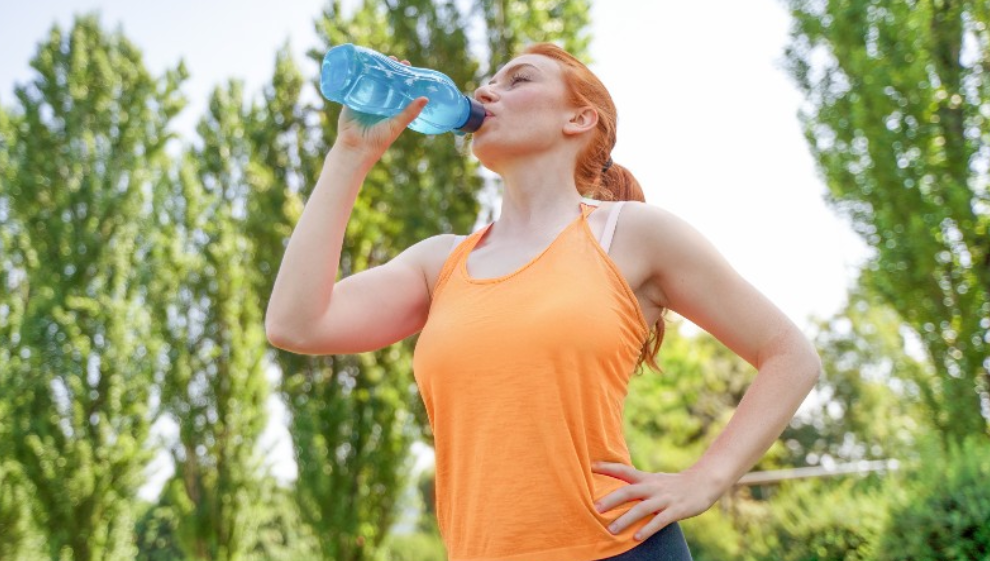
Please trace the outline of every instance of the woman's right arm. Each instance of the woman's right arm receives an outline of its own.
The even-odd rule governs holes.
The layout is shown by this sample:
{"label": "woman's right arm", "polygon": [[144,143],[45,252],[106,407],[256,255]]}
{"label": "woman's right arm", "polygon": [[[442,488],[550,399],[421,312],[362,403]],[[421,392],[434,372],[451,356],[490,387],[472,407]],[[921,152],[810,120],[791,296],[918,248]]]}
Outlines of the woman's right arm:
{"label": "woman's right arm", "polygon": [[266,335],[272,345],[299,354],[338,354],[364,352],[381,348],[407,337],[423,327],[429,307],[430,295],[422,265],[443,241],[438,237],[430,238],[412,246],[384,265],[363,271],[336,282],[344,234],[356,199],[367,173],[410,122],[418,116],[426,100],[421,98],[412,102],[402,113],[371,125],[359,123],[357,115],[345,107],[340,117],[337,140],[327,156],[318,181],[291,236],[276,278],[265,318]]}

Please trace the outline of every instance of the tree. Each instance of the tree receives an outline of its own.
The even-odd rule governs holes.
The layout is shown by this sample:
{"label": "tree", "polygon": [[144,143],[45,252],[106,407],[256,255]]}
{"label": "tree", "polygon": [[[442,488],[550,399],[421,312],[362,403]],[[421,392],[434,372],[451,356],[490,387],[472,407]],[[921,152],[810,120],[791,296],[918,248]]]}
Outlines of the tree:
{"label": "tree", "polygon": [[473,8],[481,13],[486,31],[488,61],[482,73],[485,77],[495,73],[498,67],[517,54],[520,47],[528,43],[550,41],[558,42],[564,49],[587,62],[588,50],[591,39],[589,30],[590,20],[590,1],[554,0],[547,2],[534,2],[530,0],[482,0]]}
{"label": "tree", "polygon": [[243,209],[250,186],[246,178],[252,154],[248,136],[250,114],[244,108],[242,86],[236,81],[213,91],[207,114],[198,125],[202,148],[189,148],[171,193],[173,203],[162,205],[160,230],[171,240],[171,250],[155,256],[159,273],[154,292],[163,339],[168,343],[170,369],[162,384],[165,407],[179,426],[179,441],[174,445],[175,477],[164,487],[177,513],[178,526],[175,534],[187,557],[195,559],[240,560],[253,543],[260,508],[262,464],[256,445],[267,420],[265,407],[269,389],[264,370],[265,344],[262,313],[255,291],[254,247],[245,233]]}
{"label": "tree", "polygon": [[120,34],[105,35],[94,16],[77,18],[68,33],[55,26],[31,63],[37,74],[30,84],[16,88],[14,140],[5,159],[1,197],[7,207],[3,216],[5,333],[9,333],[0,370],[0,389],[5,411],[4,455],[16,461],[33,490],[32,497],[51,557],[81,561],[133,558],[132,504],[151,453],[147,437],[153,415],[151,390],[159,347],[150,330],[144,281],[154,273],[144,263],[149,250],[148,189],[164,167],[168,124],[184,103],[177,90],[182,78],[181,68],[154,78],[144,68],[139,51]]}
{"label": "tree", "polygon": [[933,422],[946,439],[958,440],[968,433],[987,433],[987,421],[981,413],[981,400],[990,399],[990,212],[987,171],[990,166],[990,137],[987,133],[990,81],[987,76],[990,53],[990,10],[986,2],[963,0],[836,0],[828,2],[789,0],[787,4],[794,18],[787,58],[790,72],[809,102],[800,114],[806,136],[829,191],[829,202],[852,222],[854,228],[875,251],[862,280],[916,331],[938,374],[932,389]]}
{"label": "tree", "polygon": [[940,406],[933,392],[935,373],[930,364],[910,356],[903,322],[893,310],[865,289],[855,289],[850,294],[846,306],[832,317],[819,323],[816,345],[822,358],[824,373],[811,407],[795,418],[781,437],[787,445],[790,464],[795,466],[816,465],[826,458],[839,462],[886,459],[905,460],[914,455],[915,442],[920,434],[937,429],[929,421]]}
{"label": "tree", "polygon": [[[15,226],[9,210],[10,204],[7,194],[14,173],[10,156],[14,149],[18,124],[0,107],[0,227],[0,318],[0,341],[12,341],[23,316],[25,303],[13,289],[18,283],[20,258],[22,254],[14,249],[27,245],[22,229]],[[31,515],[30,484],[25,479],[20,465],[13,459],[12,440],[8,423],[0,421],[0,559],[22,559],[39,557],[27,552],[37,537]],[[22,358],[16,354],[14,345],[0,345],[0,381],[17,371]],[[0,395],[0,419],[8,419],[10,414],[7,410],[10,396]]]}

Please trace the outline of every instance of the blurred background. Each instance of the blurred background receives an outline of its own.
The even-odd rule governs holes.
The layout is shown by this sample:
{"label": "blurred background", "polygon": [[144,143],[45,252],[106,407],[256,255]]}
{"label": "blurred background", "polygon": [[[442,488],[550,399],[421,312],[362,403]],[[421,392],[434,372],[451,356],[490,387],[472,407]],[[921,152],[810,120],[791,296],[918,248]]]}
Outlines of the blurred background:
{"label": "blurred background", "polygon": [[[351,41],[445,72],[470,93],[529,41],[555,41],[586,61],[609,88],[619,109],[619,139],[612,158],[636,174],[650,201],[690,221],[816,342],[826,373],[784,434],[752,471],[708,512],[681,522],[696,560],[981,559],[990,553],[990,350],[990,8],[980,2],[850,0],[663,3],[574,0],[409,0],[267,3],[255,0],[148,4],[120,1],[55,0],[0,6],[0,520],[0,559],[117,560],[292,559],[428,561],[445,559],[433,516],[431,433],[410,369],[415,337],[373,354],[311,357],[279,352],[264,339],[263,314],[286,243],[333,141],[339,108],[317,95],[319,60],[330,46]],[[501,185],[470,154],[469,138],[405,133],[368,177],[349,224],[340,268],[343,276],[383,263],[414,242],[440,232],[467,233],[496,218]],[[692,465],[727,422],[756,372],[708,335],[673,315],[657,371],[634,376],[623,414],[635,466],[670,473]]]}

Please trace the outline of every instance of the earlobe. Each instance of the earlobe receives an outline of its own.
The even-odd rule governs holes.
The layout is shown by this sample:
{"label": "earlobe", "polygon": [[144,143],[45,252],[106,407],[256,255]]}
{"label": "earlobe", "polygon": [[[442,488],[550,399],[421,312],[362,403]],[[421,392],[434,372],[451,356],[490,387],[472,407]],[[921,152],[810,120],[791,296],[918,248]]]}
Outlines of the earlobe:
{"label": "earlobe", "polygon": [[597,111],[593,107],[587,106],[575,111],[565,126],[565,133],[570,134],[580,134],[596,127],[598,119]]}

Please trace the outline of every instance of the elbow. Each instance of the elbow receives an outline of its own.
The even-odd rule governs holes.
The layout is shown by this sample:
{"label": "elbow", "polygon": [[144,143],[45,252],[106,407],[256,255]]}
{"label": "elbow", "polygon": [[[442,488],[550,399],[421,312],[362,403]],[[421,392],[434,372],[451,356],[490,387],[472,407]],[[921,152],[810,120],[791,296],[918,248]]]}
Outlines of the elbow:
{"label": "elbow", "polygon": [[290,331],[269,316],[265,320],[265,331],[266,337],[270,345],[280,349],[292,352],[298,352],[299,346],[298,341],[298,337],[292,335]]}
{"label": "elbow", "polygon": [[287,339],[282,332],[275,327],[272,322],[266,320],[265,325],[265,332],[268,343],[273,346],[280,349],[287,350]]}
{"label": "elbow", "polygon": [[318,356],[342,353],[328,346],[326,341],[318,342],[312,336],[312,330],[291,329],[282,324],[266,319],[265,326],[266,337],[270,345],[276,348],[299,355]]}

